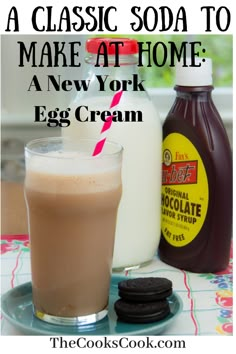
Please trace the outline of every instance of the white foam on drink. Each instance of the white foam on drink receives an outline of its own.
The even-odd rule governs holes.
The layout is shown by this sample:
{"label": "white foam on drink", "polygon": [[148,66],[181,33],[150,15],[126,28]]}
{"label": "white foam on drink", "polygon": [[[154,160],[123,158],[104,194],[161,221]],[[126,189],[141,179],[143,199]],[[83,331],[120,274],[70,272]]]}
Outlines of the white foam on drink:
{"label": "white foam on drink", "polygon": [[81,153],[62,151],[64,152],[50,152],[43,155],[37,155],[29,157],[26,157],[26,170],[27,170],[25,183],[27,188],[29,188],[44,192],[58,193],[62,194],[67,193],[73,194],[80,193],[80,194],[89,193],[100,192],[117,188],[121,183],[120,168],[120,164],[111,160],[111,158],[99,158],[87,156]]}

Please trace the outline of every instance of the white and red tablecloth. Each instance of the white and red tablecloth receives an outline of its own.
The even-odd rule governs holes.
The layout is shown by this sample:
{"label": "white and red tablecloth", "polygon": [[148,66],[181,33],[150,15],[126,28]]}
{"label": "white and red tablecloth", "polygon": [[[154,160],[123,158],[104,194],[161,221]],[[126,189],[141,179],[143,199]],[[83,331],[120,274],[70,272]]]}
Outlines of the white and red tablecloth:
{"label": "white and red tablecloth", "polygon": [[[195,274],[172,267],[162,262],[156,256],[153,260],[152,263],[140,269],[129,271],[129,276],[162,276],[171,279],[173,283],[173,289],[179,294],[183,301],[183,311],[172,324],[162,335],[233,335],[233,286],[232,282],[233,274],[233,252],[231,251],[229,264],[226,270],[222,272],[214,274],[210,273],[204,274]],[[28,235],[3,235],[1,238],[1,294],[16,286],[26,282],[30,281],[30,257],[29,240]],[[21,333],[17,330],[1,315],[1,331],[2,335],[16,335]]]}

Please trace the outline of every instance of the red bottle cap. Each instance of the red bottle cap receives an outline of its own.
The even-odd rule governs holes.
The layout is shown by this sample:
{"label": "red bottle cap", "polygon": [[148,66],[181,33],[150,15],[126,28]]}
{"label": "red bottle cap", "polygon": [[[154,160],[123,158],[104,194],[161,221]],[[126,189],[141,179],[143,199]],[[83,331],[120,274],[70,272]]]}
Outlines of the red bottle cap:
{"label": "red bottle cap", "polygon": [[138,52],[138,44],[137,40],[133,39],[125,38],[91,38],[86,41],[86,48],[87,52],[94,54],[97,54],[100,46],[102,42],[104,43],[107,49],[107,53],[110,55],[115,55],[116,53],[116,45],[111,43],[118,42],[122,42],[122,44],[119,44],[118,49],[119,50],[118,54],[121,55],[128,55],[137,54]]}

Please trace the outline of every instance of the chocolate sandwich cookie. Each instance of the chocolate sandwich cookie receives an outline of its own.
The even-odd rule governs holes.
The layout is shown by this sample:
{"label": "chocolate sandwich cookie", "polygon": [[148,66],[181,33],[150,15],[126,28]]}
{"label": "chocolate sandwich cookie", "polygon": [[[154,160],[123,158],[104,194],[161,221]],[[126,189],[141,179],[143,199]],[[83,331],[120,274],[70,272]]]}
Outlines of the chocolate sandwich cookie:
{"label": "chocolate sandwich cookie", "polygon": [[172,294],[172,283],[169,279],[165,278],[157,277],[149,277],[145,278],[137,278],[125,280],[118,283],[119,295],[122,299],[129,301],[136,302],[152,302],[161,300],[166,298]]}
{"label": "chocolate sandwich cookie", "polygon": [[158,321],[166,317],[170,313],[170,309],[169,304],[167,300],[161,300],[156,302],[138,303],[130,302],[120,299],[115,302],[114,306],[117,316],[120,321],[131,323],[149,323]]}

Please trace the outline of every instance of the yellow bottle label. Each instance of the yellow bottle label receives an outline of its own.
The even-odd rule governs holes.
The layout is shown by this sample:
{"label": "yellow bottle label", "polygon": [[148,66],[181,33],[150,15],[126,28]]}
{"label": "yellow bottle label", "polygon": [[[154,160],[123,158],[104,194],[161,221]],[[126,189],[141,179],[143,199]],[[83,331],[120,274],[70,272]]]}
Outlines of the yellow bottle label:
{"label": "yellow bottle label", "polygon": [[208,209],[209,195],[208,180],[205,168],[201,157],[192,142],[180,133],[171,133],[164,139],[163,146],[162,181],[162,233],[168,243],[175,247],[181,247],[186,245],[193,241],[200,231],[204,223]]}

